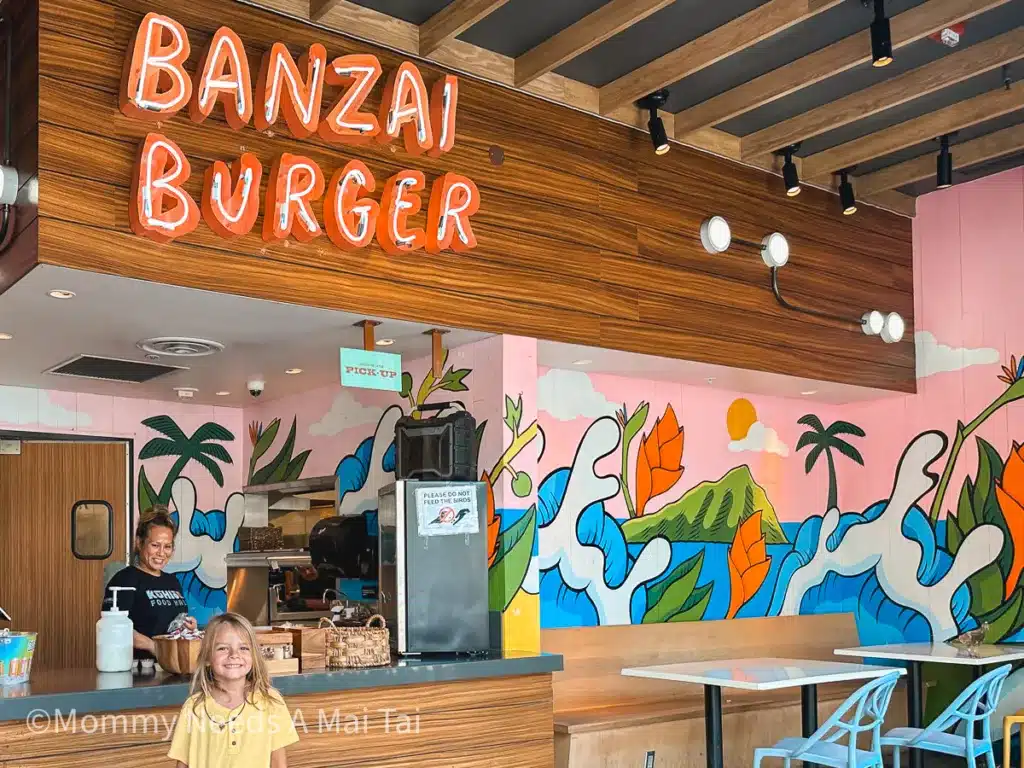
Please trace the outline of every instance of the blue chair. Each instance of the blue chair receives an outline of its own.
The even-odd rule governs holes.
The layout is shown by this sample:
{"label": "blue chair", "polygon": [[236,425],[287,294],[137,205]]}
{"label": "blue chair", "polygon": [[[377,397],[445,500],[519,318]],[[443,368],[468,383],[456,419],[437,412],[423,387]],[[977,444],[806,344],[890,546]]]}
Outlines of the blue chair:
{"label": "blue chair", "polygon": [[[772,747],[755,749],[753,766],[757,768],[765,757],[783,758],[785,768],[789,768],[792,759],[837,768],[883,768],[880,741],[880,730],[901,671],[895,670],[886,675],[872,680],[853,693],[814,734],[805,738],[794,737],[782,739]],[[872,735],[871,750],[862,750],[857,747],[857,736],[870,731]],[[847,744],[839,743],[845,736]]]}
{"label": "blue chair", "polygon": [[[907,727],[892,729],[881,738],[882,745],[894,747],[893,768],[900,768],[900,747],[917,749],[965,758],[969,768],[974,768],[978,757],[985,755],[988,768],[996,768],[991,736],[990,718],[999,703],[1003,685],[1012,667],[1007,663],[987,673],[973,682],[931,723],[924,728]],[[961,725],[963,726],[963,736],[947,732]],[[979,737],[976,726],[979,722],[982,729]]]}

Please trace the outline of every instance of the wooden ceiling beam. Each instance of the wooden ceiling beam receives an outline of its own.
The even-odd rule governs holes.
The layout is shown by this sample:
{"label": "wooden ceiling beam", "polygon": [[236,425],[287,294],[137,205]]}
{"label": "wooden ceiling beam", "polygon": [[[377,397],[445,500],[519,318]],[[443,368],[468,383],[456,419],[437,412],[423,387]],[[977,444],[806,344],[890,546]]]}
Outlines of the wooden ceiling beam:
{"label": "wooden ceiling beam", "polygon": [[517,87],[522,87],[538,77],[553,70],[605,41],[674,2],[674,0],[613,0],[515,59],[515,82]]}
{"label": "wooden ceiling beam", "polygon": [[[959,170],[1024,150],[1024,122],[951,147],[954,168]],[[936,174],[936,154],[927,154],[856,178],[856,189],[866,195],[874,195],[932,177]]]}
{"label": "wooden ceiling beam", "polygon": [[[676,114],[676,136],[681,139],[689,132],[716,125],[868,62],[871,58],[870,33],[865,30],[812,53]],[[904,47],[942,29],[1007,3],[1010,0],[930,0],[890,19],[893,50]]]}
{"label": "wooden ceiling beam", "polygon": [[509,0],[454,0],[419,27],[419,54],[425,56],[432,54],[446,42],[453,39],[505,4]]}
{"label": "wooden ceiling beam", "polygon": [[1024,108],[1024,81],[1020,81],[1007,88],[1002,87],[879,131],[804,158],[803,172],[810,181],[871,159],[884,156],[913,145],[987,121]]}
{"label": "wooden ceiling beam", "polygon": [[770,0],[751,11],[666,54],[602,87],[600,91],[600,110],[603,115],[652,92],[676,82],[839,4],[843,0]]}
{"label": "wooden ceiling beam", "polygon": [[902,104],[1012,62],[1024,58],[1024,25],[1005,33],[884,81],[761,130],[744,137],[741,144],[743,158],[765,154],[827,132]]}
{"label": "wooden ceiling beam", "polygon": [[309,19],[315,22],[321,22],[327,14],[341,3],[341,0],[309,0]]}

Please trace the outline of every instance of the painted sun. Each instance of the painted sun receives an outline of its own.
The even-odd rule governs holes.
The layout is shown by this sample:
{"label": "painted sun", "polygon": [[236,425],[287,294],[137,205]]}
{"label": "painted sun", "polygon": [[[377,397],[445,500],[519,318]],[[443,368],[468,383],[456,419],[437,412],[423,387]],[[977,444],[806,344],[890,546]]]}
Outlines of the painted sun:
{"label": "painted sun", "polygon": [[732,402],[727,412],[726,419],[727,429],[731,440],[738,441],[746,437],[751,427],[757,420],[757,412],[751,401],[745,398],[739,398]]}

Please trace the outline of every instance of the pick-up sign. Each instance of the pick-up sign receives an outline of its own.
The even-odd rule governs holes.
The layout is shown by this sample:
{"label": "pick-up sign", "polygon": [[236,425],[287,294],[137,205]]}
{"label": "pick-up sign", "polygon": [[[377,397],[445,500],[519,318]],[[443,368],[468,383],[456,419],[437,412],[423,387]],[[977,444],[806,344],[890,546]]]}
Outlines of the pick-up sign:
{"label": "pick-up sign", "polygon": [[340,373],[342,386],[401,392],[401,355],[357,349],[340,348]]}

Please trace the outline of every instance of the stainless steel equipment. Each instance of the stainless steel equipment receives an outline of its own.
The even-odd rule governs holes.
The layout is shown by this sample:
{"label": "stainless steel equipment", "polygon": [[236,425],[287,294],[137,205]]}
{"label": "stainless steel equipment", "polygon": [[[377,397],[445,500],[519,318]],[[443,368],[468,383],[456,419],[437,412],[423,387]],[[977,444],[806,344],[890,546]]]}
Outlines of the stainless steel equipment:
{"label": "stainless steel equipment", "polygon": [[[303,550],[276,550],[272,551],[230,553],[226,557],[228,575],[227,592],[228,610],[244,616],[257,626],[264,626],[287,622],[317,622],[322,617],[331,617],[330,605],[324,598],[324,582],[318,579],[309,554]],[[333,580],[328,588],[333,589]]]}
{"label": "stainless steel equipment", "polygon": [[487,500],[485,483],[480,482],[446,482],[399,480],[379,491],[379,608],[391,629],[392,644],[399,654],[486,652],[496,646],[488,603]]}

